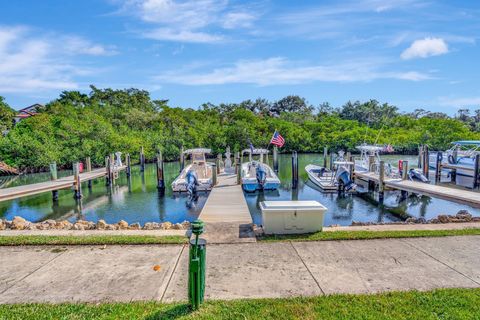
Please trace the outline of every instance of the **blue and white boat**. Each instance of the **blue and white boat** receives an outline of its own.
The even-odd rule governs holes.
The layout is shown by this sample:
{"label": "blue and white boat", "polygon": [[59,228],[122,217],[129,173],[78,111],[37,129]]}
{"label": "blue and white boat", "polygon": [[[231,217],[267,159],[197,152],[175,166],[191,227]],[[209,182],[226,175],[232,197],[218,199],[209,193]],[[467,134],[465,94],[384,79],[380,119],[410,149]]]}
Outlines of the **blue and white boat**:
{"label": "blue and white boat", "polygon": [[[464,186],[471,187],[473,183],[473,173],[475,165],[475,156],[480,153],[480,140],[462,140],[458,141],[452,142],[452,147],[445,151],[433,151],[429,152],[429,167],[435,170],[436,166],[438,153],[441,153],[441,163],[446,166],[450,165],[457,166],[456,171],[456,184]],[[450,171],[449,169],[444,169],[441,173],[449,175]]]}
{"label": "blue and white boat", "polygon": [[[280,184],[280,180],[268,164],[264,163],[264,154],[266,158],[268,162],[268,149],[246,149],[242,151],[242,160],[245,153],[249,153],[249,161],[241,164],[241,181],[243,190],[250,192],[254,192],[258,190],[276,190]],[[260,155],[260,160],[253,160],[253,155]]]}

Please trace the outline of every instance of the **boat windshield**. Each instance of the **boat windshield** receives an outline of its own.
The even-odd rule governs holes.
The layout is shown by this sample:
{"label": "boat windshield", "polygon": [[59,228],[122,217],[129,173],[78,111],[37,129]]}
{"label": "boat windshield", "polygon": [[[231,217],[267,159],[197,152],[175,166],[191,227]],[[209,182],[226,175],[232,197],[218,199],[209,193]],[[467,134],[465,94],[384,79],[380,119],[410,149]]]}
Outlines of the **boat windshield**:
{"label": "boat windshield", "polygon": [[205,161],[205,154],[201,153],[193,153],[192,156],[192,162],[195,163],[204,163]]}

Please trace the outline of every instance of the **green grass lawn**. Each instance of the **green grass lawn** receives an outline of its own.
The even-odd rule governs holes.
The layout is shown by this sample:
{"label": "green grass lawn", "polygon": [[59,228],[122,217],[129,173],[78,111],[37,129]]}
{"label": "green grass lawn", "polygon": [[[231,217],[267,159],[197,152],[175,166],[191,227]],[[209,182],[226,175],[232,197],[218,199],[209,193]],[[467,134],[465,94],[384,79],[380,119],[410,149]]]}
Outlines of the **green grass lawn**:
{"label": "green grass lawn", "polygon": [[140,235],[99,235],[77,236],[57,236],[35,235],[19,235],[17,236],[0,236],[0,246],[33,245],[116,245],[122,245],[159,244],[178,244],[187,243],[188,238],[184,236],[162,236]]}
{"label": "green grass lawn", "polygon": [[273,319],[277,320],[284,319],[420,319],[480,319],[480,289],[442,289],[428,292],[409,291],[367,295],[335,295],[306,298],[272,299],[252,299],[228,301],[214,301],[205,303],[198,311],[191,312],[187,304],[161,304],[157,302],[141,302],[102,304],[32,304],[0,305],[0,319],[133,319]]}
{"label": "green grass lawn", "polygon": [[295,241],[316,241],[339,240],[353,240],[372,239],[395,238],[427,237],[461,236],[468,235],[480,235],[480,228],[470,228],[472,229],[448,230],[418,230],[396,231],[340,231],[318,232],[309,234],[287,235],[268,235],[261,238],[258,240],[265,241],[284,241],[288,240]]}
{"label": "green grass lawn", "polygon": [[[140,235],[99,235],[77,236],[57,236],[35,235],[18,235],[14,236],[0,236],[0,246],[31,245],[116,245],[167,244],[178,244],[187,243],[188,239],[183,236],[162,236]],[[468,235],[480,235],[480,228],[471,228],[473,229],[450,230],[419,230],[397,231],[342,231],[320,232],[309,234],[264,236],[257,239],[260,241],[318,241],[341,240],[353,240],[372,239],[395,238],[426,237],[461,236]]]}

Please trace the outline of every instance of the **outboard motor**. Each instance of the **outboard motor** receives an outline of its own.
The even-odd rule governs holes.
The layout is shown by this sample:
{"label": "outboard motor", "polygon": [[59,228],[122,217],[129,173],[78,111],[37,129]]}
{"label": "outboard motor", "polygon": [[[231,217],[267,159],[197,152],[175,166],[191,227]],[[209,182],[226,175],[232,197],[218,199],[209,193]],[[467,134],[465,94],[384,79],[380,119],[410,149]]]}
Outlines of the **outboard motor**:
{"label": "outboard motor", "polygon": [[342,166],[338,168],[336,176],[337,181],[343,185],[344,191],[346,191],[355,190],[357,186],[356,185],[350,178],[350,174],[349,170],[346,167]]}
{"label": "outboard motor", "polygon": [[262,190],[266,181],[267,175],[267,174],[263,166],[259,164],[256,171],[256,177],[258,184],[261,186]]}
{"label": "outboard motor", "polygon": [[189,195],[192,196],[196,195],[197,192],[198,180],[196,172],[192,170],[189,170],[186,175],[185,179],[187,184],[186,188]]}
{"label": "outboard motor", "polygon": [[409,180],[414,181],[416,181],[424,183],[429,183],[429,179],[420,172],[419,170],[413,168],[409,170],[408,175]]}

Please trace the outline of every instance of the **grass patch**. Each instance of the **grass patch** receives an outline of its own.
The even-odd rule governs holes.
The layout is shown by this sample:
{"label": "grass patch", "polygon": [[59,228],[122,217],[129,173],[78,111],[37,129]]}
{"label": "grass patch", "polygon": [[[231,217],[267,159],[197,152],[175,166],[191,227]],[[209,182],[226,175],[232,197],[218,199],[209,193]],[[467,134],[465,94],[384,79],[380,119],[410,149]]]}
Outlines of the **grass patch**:
{"label": "grass patch", "polygon": [[169,236],[130,235],[99,235],[77,236],[58,236],[36,235],[17,235],[15,236],[0,236],[0,246],[38,245],[131,245],[154,244],[181,244],[186,243],[188,239],[184,236],[173,235]]}
{"label": "grass patch", "polygon": [[287,240],[296,241],[317,241],[340,240],[351,240],[374,239],[397,238],[431,237],[457,236],[472,235],[480,235],[480,228],[468,228],[470,229],[447,230],[416,230],[394,231],[339,231],[319,232],[307,234],[287,235],[267,235],[258,239],[264,241],[283,241]]}
{"label": "grass patch", "polygon": [[412,291],[408,292],[397,292],[367,295],[336,295],[302,298],[274,299],[253,299],[226,301],[215,301],[207,302],[197,311],[191,312],[187,304],[163,304],[155,302],[106,303],[98,304],[24,304],[0,305],[0,319],[151,319],[301,319],[424,319],[478,319],[480,315],[480,289],[442,289],[425,292]]}

